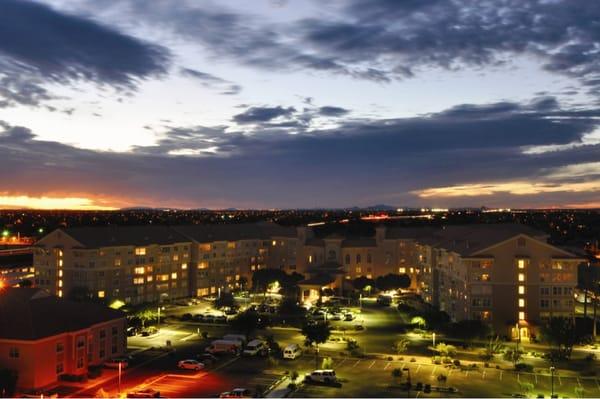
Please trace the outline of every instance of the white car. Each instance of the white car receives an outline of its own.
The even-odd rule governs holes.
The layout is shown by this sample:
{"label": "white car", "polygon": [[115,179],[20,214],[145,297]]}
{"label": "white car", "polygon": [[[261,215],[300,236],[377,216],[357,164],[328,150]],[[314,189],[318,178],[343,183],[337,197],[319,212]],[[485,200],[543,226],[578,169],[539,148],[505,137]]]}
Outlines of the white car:
{"label": "white car", "polygon": [[284,348],[283,354],[283,358],[286,359],[295,359],[300,356],[301,356],[302,352],[302,350],[299,345],[295,344],[290,344]]}
{"label": "white car", "polygon": [[311,382],[318,382],[328,384],[337,382],[337,378],[336,374],[334,370],[329,369],[327,370],[314,370],[313,372],[305,374],[305,380]]}
{"label": "white car", "polygon": [[189,370],[193,370],[197,371],[202,369],[205,367],[203,363],[197,361],[192,359],[187,359],[189,360],[183,360],[178,362],[178,368],[183,369]]}

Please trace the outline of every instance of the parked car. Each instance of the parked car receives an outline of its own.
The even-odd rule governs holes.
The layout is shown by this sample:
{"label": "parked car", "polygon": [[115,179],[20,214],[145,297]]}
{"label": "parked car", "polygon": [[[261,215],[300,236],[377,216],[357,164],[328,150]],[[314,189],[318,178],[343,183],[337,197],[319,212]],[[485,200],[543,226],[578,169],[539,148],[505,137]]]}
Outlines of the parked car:
{"label": "parked car", "polygon": [[202,369],[205,367],[204,364],[196,360],[190,359],[186,359],[188,360],[183,360],[178,362],[178,368],[182,369],[191,370],[195,370],[197,371]]}
{"label": "parked car", "polygon": [[337,382],[337,378],[336,374],[334,370],[328,369],[330,370],[315,370],[305,375],[305,380],[311,382],[319,382],[327,384]]}
{"label": "parked car", "polygon": [[215,316],[211,314],[205,314],[203,315],[202,316],[202,321],[205,322],[210,323],[214,322],[215,318]]}
{"label": "parked car", "polygon": [[238,341],[242,343],[242,345],[247,343],[247,339],[246,335],[240,334],[227,334],[222,337],[223,340],[234,341]]}
{"label": "parked car", "polygon": [[126,335],[129,336],[134,336],[138,335],[140,331],[139,328],[131,326],[126,329]]}
{"label": "parked car", "polygon": [[379,295],[376,301],[378,305],[385,306],[390,306],[392,303],[392,297],[388,295]]}
{"label": "parked car", "polygon": [[214,316],[214,317],[213,321],[216,323],[220,323],[222,324],[227,322],[227,317],[224,315],[220,315],[218,316]]}
{"label": "parked car", "polygon": [[336,313],[332,313],[329,317],[329,320],[335,321],[339,321],[342,320],[342,314],[337,312],[334,312]]}
{"label": "parked car", "polygon": [[197,356],[197,357],[199,361],[207,366],[213,365],[217,363],[219,359],[215,356],[209,353],[205,353]]}
{"label": "parked car", "polygon": [[243,388],[235,388],[234,390],[221,393],[219,397],[222,398],[252,398],[253,396],[250,390]]}
{"label": "parked car", "polygon": [[160,392],[151,388],[147,388],[143,389],[130,391],[127,394],[127,398],[159,398],[160,396]]}
{"label": "parked car", "polygon": [[119,364],[120,364],[122,369],[124,369],[128,367],[129,363],[129,359],[122,357],[118,357],[120,358],[113,358],[109,360],[104,363],[104,367],[109,368],[115,368],[115,369],[119,368]]}
{"label": "parked car", "polygon": [[151,327],[144,328],[141,332],[141,335],[145,337],[157,334],[159,329],[153,326],[149,326]]}
{"label": "parked car", "polygon": [[249,342],[244,350],[243,349],[242,355],[247,356],[266,356],[268,353],[268,348],[265,342],[261,340],[256,339]]}
{"label": "parked car", "polygon": [[344,321],[351,321],[355,319],[355,318],[354,314],[349,312],[350,313],[345,313],[344,316]]}
{"label": "parked car", "polygon": [[300,356],[301,356],[302,352],[302,350],[299,345],[295,344],[290,344],[285,347],[283,351],[283,358],[286,359],[295,359]]}
{"label": "parked car", "polygon": [[205,347],[205,352],[212,354],[229,353],[238,353],[241,351],[242,345],[241,341],[235,340],[227,340],[224,339],[220,340],[216,340],[211,343],[206,349]]}

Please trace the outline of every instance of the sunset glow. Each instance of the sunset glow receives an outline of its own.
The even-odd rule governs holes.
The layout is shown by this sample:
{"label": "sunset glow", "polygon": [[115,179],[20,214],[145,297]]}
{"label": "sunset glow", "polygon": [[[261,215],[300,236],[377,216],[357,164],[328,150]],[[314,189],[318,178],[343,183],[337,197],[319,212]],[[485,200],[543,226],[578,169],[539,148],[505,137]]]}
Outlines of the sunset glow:
{"label": "sunset glow", "polygon": [[108,206],[90,198],[70,197],[56,198],[58,197],[48,197],[44,196],[40,197],[33,197],[21,195],[22,196],[0,196],[0,209],[16,209],[20,208],[43,209],[57,209],[80,210],[113,210],[118,208],[112,206]]}

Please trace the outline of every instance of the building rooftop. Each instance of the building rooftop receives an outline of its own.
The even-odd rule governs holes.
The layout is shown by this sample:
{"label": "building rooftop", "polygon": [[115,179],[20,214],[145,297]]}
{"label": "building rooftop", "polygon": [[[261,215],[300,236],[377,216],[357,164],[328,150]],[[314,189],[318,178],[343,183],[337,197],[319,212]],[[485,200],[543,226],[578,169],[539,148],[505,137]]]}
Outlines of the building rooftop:
{"label": "building rooftop", "polygon": [[411,238],[421,243],[445,249],[456,252],[463,256],[467,256],[495,244],[503,241],[520,234],[524,234],[545,242],[547,237],[546,233],[521,224],[471,224],[467,225],[453,225],[436,228],[436,227],[391,228],[386,231],[386,238],[390,239]]}
{"label": "building rooftop", "polygon": [[224,224],[202,224],[196,225],[174,226],[173,229],[183,235],[194,241],[202,243],[217,241],[233,241],[253,239],[270,239],[273,237],[296,237],[297,232],[295,227],[288,227],[268,222],[260,222],[258,223]]}
{"label": "building rooftop", "polygon": [[88,248],[95,248],[115,246],[141,246],[153,244],[166,245],[177,243],[190,242],[190,239],[167,226],[93,226],[89,227],[80,227],[61,229],[67,234]]}
{"label": "building rooftop", "polygon": [[63,333],[77,331],[101,323],[125,317],[123,313],[100,304],[83,302],[75,302],[54,296],[39,288],[2,288],[0,292],[0,339],[35,340],[53,336]]}

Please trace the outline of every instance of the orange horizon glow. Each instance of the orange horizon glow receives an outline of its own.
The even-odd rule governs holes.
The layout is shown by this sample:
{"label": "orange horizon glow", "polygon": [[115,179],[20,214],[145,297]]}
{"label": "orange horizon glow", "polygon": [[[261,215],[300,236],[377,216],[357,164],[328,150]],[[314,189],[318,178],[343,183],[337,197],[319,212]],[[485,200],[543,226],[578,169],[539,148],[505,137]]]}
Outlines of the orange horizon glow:
{"label": "orange horizon glow", "polygon": [[28,209],[51,210],[116,210],[120,208],[113,206],[108,206],[104,200],[96,200],[91,198],[79,197],[49,197],[47,196],[33,197],[25,195],[11,196],[5,195],[0,197],[0,209]]}

